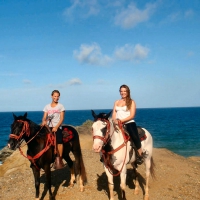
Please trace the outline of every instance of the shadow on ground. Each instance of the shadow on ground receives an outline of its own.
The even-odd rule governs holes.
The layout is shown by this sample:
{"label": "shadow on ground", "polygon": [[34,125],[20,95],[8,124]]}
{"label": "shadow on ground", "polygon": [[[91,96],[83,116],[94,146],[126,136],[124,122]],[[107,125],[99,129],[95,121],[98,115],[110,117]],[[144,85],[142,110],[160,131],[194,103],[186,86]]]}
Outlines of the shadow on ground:
{"label": "shadow on ground", "polygon": [[[68,187],[70,180],[70,171],[68,167],[65,167],[65,168],[58,170],[51,171],[51,185],[54,187],[54,191],[52,191],[54,198],[55,200],[56,198],[55,199],[56,196],[58,191],[61,186],[64,187]],[[42,193],[40,200],[44,200],[45,196],[48,195],[48,191],[47,187],[44,187],[44,191]],[[46,178],[45,174],[42,174],[40,179],[41,183],[45,184],[46,180]]]}
{"label": "shadow on ground", "polygon": [[[107,176],[105,172],[104,172],[100,175],[97,174],[97,189],[98,191],[102,191],[103,190],[108,197],[109,199],[109,192]],[[127,176],[126,183],[128,188],[133,189],[133,194],[134,192],[135,187],[134,183],[135,179],[135,174],[133,170],[131,169],[127,169]],[[114,191],[116,192],[116,196],[117,194],[119,200],[125,200],[122,198],[122,194],[120,186],[120,176],[116,176],[115,178],[114,176]],[[144,178],[138,172],[138,178],[139,184],[142,190],[144,196],[145,192],[145,186],[146,182]]]}

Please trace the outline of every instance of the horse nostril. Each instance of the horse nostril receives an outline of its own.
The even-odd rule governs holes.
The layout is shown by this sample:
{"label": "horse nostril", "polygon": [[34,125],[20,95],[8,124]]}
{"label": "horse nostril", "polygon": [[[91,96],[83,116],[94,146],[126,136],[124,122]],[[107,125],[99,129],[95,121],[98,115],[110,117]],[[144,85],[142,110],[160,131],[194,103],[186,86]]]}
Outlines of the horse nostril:
{"label": "horse nostril", "polygon": [[14,142],[9,142],[7,145],[9,149],[12,149],[14,146]]}

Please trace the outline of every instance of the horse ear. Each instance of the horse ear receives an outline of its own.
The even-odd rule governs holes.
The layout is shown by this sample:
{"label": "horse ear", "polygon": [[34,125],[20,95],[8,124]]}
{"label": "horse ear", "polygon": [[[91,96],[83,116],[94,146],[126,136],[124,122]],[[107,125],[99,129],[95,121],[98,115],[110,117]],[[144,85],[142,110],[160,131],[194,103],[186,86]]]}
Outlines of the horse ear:
{"label": "horse ear", "polygon": [[24,118],[27,118],[27,111],[24,115]]}
{"label": "horse ear", "polygon": [[106,116],[107,120],[109,118],[111,113],[113,112],[111,110]]}
{"label": "horse ear", "polygon": [[97,116],[93,110],[91,110],[92,114],[92,115],[96,120]]}
{"label": "horse ear", "polygon": [[17,118],[17,116],[13,113],[14,120],[18,119]]}

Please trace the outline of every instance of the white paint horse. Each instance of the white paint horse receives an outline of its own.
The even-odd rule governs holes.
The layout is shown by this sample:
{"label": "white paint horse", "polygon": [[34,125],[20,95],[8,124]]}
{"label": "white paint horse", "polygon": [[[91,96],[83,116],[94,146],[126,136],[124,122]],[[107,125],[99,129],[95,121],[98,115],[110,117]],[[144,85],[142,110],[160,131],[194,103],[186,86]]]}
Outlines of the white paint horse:
{"label": "white paint horse", "polygon": [[[139,185],[136,168],[137,168],[137,164],[135,164],[136,156],[134,151],[128,138],[124,136],[124,130],[121,125],[115,125],[109,117],[111,112],[107,114],[103,113],[96,115],[92,110],[92,114],[94,118],[94,122],[92,126],[93,136],[93,150],[101,154],[104,166],[105,171],[108,178],[108,185],[110,193],[110,200],[114,200],[114,194],[113,190],[114,188],[113,176],[120,175],[121,180],[120,187],[122,191],[122,199],[126,199],[125,193],[127,169],[126,164],[130,163],[135,171],[136,175],[135,186],[135,194],[138,194],[139,190]],[[146,129],[142,128],[145,132],[146,138],[145,140],[141,142],[143,151],[147,151],[147,155],[144,161],[146,168],[146,185],[145,189],[144,200],[149,200],[149,179],[150,173],[154,179],[155,176],[154,171],[154,164],[152,156],[153,144],[153,140],[151,135]]]}

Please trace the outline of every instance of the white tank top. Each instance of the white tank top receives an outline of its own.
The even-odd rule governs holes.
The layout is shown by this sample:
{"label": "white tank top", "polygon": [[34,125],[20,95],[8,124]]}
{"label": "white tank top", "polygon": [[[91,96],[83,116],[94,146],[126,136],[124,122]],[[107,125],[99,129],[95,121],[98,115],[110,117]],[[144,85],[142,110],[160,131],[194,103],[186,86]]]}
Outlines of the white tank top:
{"label": "white tank top", "polygon": [[[130,112],[131,111],[127,110],[127,106],[121,106],[123,107],[119,106],[116,106],[116,118],[120,119],[120,120],[124,119],[129,116],[130,116]],[[133,118],[132,120],[127,121],[126,123],[134,122]]]}

